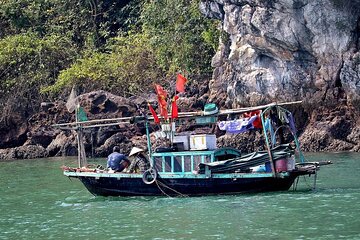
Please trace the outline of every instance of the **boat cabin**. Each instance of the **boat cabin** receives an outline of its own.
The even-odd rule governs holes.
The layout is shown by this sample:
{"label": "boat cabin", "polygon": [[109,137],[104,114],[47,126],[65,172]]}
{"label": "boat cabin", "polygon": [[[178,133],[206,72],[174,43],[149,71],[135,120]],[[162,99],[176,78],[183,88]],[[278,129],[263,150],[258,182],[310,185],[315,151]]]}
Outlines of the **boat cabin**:
{"label": "boat cabin", "polygon": [[220,148],[222,149],[208,150],[196,151],[164,152],[160,153],[156,152],[152,154],[152,159],[154,163],[154,168],[160,173],[172,173],[197,174],[199,163],[212,163],[216,161],[219,161],[236,158],[241,156],[241,152],[239,150],[228,148]]}

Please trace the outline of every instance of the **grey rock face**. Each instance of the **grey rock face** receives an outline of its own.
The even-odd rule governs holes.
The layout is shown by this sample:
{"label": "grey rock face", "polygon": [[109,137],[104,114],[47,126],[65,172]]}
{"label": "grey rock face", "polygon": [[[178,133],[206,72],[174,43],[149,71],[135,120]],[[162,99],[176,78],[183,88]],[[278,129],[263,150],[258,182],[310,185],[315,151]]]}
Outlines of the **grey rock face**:
{"label": "grey rock face", "polygon": [[223,0],[204,0],[200,5],[201,12],[207,17],[221,20],[222,31],[219,48],[212,61],[214,69],[213,75],[209,85],[210,91],[208,99],[226,108],[261,104],[275,102],[300,100],[304,101],[302,110],[295,115],[296,120],[301,120],[299,126],[303,148],[307,151],[359,151],[358,135],[359,131],[360,89],[360,1],[340,0]]}
{"label": "grey rock face", "polygon": [[40,145],[27,145],[25,146],[16,147],[14,148],[0,149],[0,160],[21,159],[30,159],[47,157],[48,156],[45,148]]}
{"label": "grey rock face", "polygon": [[[64,131],[51,127],[52,124],[75,121],[75,115],[69,113],[66,109],[64,102],[49,103],[42,104],[41,111],[31,117],[28,121],[23,120],[25,127],[10,129],[0,143],[0,148],[4,142],[17,147],[0,149],[0,160],[5,159],[22,159],[58,156],[73,156],[77,155],[77,141],[75,131]],[[103,91],[96,91],[88,93],[79,96],[79,102],[86,112],[88,119],[110,118],[125,117],[137,115],[137,107],[133,100],[128,99]],[[129,140],[132,135],[142,135],[142,129],[129,126],[125,127],[115,126],[104,128],[94,128],[92,132],[87,131],[84,135],[84,142],[87,154],[91,156],[105,156],[111,152],[114,145],[117,144],[121,146],[123,151],[127,153],[131,150],[131,146],[136,143],[136,138],[134,143]],[[20,135],[25,137],[22,141],[16,146],[11,139]]]}
{"label": "grey rock face", "polygon": [[312,105],[325,104],[336,104],[341,100],[345,100],[349,103],[358,103],[360,94],[360,79],[359,35],[360,1],[320,0],[315,1],[301,0],[230,0],[226,1],[214,0],[208,0],[201,3],[200,8],[206,16],[222,20],[222,29],[228,36],[222,37],[219,50],[213,60],[213,65],[215,69],[210,87],[211,93],[209,97],[215,100],[221,90],[226,96],[226,102],[234,107],[238,105],[260,104],[265,102],[274,101],[305,100]]}

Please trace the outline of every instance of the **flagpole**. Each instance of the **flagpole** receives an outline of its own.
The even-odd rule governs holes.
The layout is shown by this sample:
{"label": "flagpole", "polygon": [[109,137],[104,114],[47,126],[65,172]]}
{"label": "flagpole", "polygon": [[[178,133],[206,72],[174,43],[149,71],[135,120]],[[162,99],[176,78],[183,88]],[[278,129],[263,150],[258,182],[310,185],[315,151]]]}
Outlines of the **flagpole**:
{"label": "flagpole", "polygon": [[173,147],[174,134],[172,126],[174,121],[173,116],[173,102],[176,95],[176,79],[175,81],[174,90],[174,94],[172,98],[171,99],[171,114],[170,129],[170,135],[171,133],[170,137],[171,147]]}

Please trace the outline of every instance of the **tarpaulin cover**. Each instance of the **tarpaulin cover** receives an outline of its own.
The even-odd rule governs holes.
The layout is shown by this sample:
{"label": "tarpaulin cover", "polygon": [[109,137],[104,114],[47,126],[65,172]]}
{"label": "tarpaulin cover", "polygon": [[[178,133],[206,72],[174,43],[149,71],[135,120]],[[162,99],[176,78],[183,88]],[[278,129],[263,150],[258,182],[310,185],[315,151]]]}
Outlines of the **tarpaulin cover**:
{"label": "tarpaulin cover", "polygon": [[[242,172],[246,171],[250,167],[252,167],[264,164],[270,161],[269,155],[267,151],[259,151],[253,153],[247,154],[243,156],[227,160],[208,163],[200,163],[198,173],[202,174],[205,173],[205,166],[208,166],[212,173],[225,173]],[[271,149],[273,161],[284,158],[292,156],[294,153],[294,149],[288,144],[283,144],[278,146]]]}

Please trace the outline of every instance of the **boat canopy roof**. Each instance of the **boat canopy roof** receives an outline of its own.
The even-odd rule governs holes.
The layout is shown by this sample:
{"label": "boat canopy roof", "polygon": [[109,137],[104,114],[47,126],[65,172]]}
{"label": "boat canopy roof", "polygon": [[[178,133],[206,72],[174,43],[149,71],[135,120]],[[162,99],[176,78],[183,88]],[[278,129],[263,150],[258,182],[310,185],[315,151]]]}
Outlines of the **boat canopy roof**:
{"label": "boat canopy roof", "polygon": [[[148,120],[153,120],[154,118],[150,116],[140,116],[128,117],[105,119],[101,119],[84,121],[80,121],[68,123],[55,124],[51,126],[66,130],[77,129],[80,127],[84,129],[89,128],[101,127],[114,126],[124,124],[128,124],[140,122],[144,122]],[[252,111],[261,110],[265,110],[265,109],[277,106],[282,106],[298,104],[302,103],[302,101],[293,101],[295,102],[274,103],[270,103],[270,104],[252,107],[248,107],[231,109],[226,109],[220,110],[215,113],[211,114],[207,114],[203,111],[185,112],[178,112],[178,119],[189,119],[201,117],[217,116],[233,114],[240,114]]]}

